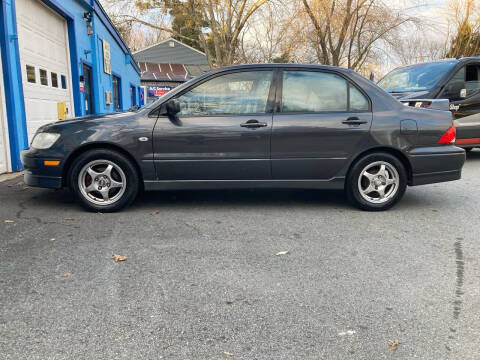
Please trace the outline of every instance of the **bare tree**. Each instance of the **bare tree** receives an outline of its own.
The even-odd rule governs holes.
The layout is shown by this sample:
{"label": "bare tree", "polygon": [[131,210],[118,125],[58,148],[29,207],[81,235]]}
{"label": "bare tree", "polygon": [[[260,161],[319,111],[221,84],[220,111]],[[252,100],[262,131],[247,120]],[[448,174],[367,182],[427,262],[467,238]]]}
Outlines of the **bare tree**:
{"label": "bare tree", "polygon": [[476,56],[480,55],[480,3],[476,0],[451,0],[449,4],[449,30],[448,49],[446,53],[446,57],[472,56]]}
{"label": "bare tree", "polygon": [[384,40],[388,35],[405,24],[415,19],[402,13],[394,11],[380,0],[301,0],[312,29],[310,37],[311,43],[318,61],[323,64],[338,66],[343,66],[357,70],[361,69],[367,60],[371,59],[377,42]]}
{"label": "bare tree", "polygon": [[[137,17],[142,16],[142,12],[135,4],[128,0],[101,0],[102,5],[106,11],[122,38],[130,49],[130,50],[134,52],[158,42],[168,37],[170,33],[156,29],[151,28],[131,19],[126,19],[124,15],[129,13],[133,17]],[[158,14],[150,14],[148,18],[155,18],[157,23],[167,23],[166,16],[158,16]]]}
{"label": "bare tree", "polygon": [[[247,22],[256,11],[270,0],[185,0],[182,5],[188,7],[199,36],[199,40],[201,47],[204,51],[211,66],[221,66],[233,64],[237,57],[240,47],[241,41]],[[176,33],[168,26],[156,23],[154,19],[147,20],[138,16],[130,14],[124,14],[120,16],[126,21],[134,21],[138,23],[161,31],[165,31],[178,36],[181,38],[181,34]],[[150,10],[162,10],[166,13],[169,5],[166,1],[152,0],[136,0],[137,7]]]}

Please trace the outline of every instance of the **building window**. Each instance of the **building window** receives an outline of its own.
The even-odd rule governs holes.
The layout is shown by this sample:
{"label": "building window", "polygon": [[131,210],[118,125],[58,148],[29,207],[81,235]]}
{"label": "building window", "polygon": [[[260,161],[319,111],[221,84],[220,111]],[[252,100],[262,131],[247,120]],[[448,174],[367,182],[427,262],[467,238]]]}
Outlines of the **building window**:
{"label": "building window", "polygon": [[36,83],[36,80],[35,67],[28,65],[26,65],[27,81],[31,83]]}
{"label": "building window", "polygon": [[121,79],[116,76],[112,76],[113,80],[113,99],[114,109],[116,110],[120,110],[121,106],[120,96],[121,92],[120,89],[120,85]]}
{"label": "building window", "polygon": [[41,85],[49,86],[48,85],[48,80],[47,71],[43,69],[40,69],[39,71],[40,77],[40,81]]}
{"label": "building window", "polygon": [[65,75],[61,75],[61,79],[62,89],[67,89],[66,77]]}
{"label": "building window", "polygon": [[57,74],[52,72],[51,75],[51,79],[52,87],[58,88],[58,78]]}

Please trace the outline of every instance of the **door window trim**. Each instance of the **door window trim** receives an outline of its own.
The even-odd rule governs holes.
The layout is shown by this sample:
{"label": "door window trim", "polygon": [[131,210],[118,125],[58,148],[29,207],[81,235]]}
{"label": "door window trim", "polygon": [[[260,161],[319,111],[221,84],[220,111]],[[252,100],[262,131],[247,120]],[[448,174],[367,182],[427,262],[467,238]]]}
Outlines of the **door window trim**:
{"label": "door window trim", "polygon": [[[372,103],[370,98],[362,88],[355,83],[348,77],[341,72],[336,71],[327,69],[315,69],[298,67],[290,67],[288,68],[280,68],[278,72],[278,86],[275,110],[276,114],[294,115],[311,114],[322,114],[335,113],[339,114],[344,113],[346,114],[351,113],[372,113]],[[292,71],[313,72],[328,73],[342,77],[347,83],[347,111],[323,111],[311,112],[307,111],[297,112],[286,112],[282,111],[283,80],[283,71]],[[351,86],[355,87],[367,100],[368,104],[368,110],[350,110],[350,88]]]}
{"label": "door window trim", "polygon": [[272,67],[267,68],[265,67],[261,67],[257,68],[253,67],[254,68],[235,69],[222,71],[211,75],[193,84],[167,100],[158,106],[148,114],[148,117],[160,117],[160,112],[166,101],[178,98],[192,89],[201,85],[206,82],[218,77],[235,73],[246,72],[268,71],[273,73],[269,91],[267,98],[266,111],[261,113],[255,113],[223,114],[199,115],[183,115],[182,118],[214,117],[244,116],[258,116],[272,114],[274,113],[276,89],[277,88],[276,75],[279,69]]}

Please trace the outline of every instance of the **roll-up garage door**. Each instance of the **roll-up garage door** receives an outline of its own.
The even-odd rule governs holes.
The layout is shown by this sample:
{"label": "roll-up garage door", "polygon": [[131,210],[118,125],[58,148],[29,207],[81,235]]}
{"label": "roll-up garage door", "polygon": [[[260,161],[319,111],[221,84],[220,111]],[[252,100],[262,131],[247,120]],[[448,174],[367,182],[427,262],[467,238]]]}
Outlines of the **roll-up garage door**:
{"label": "roll-up garage door", "polygon": [[7,171],[7,158],[8,154],[7,147],[7,129],[5,109],[4,96],[4,87],[3,76],[2,63],[1,52],[0,55],[0,174]]}
{"label": "roll-up garage door", "polygon": [[24,94],[28,136],[30,142],[37,128],[47,123],[58,120],[58,103],[64,103],[67,107],[67,117],[71,117],[73,113],[73,103],[72,98],[67,25],[66,20],[38,0],[16,0],[17,14],[17,22]]}

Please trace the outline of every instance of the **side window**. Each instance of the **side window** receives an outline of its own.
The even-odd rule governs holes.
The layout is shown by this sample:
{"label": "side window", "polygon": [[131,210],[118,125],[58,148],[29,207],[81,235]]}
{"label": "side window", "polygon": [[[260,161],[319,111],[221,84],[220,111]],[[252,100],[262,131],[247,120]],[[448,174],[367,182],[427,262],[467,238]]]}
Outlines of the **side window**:
{"label": "side window", "polygon": [[219,115],[248,114],[265,113],[267,104],[270,87],[273,75],[273,71],[251,71],[249,72],[237,72],[219,76],[205,82],[192,89],[178,98],[181,110],[179,115],[189,116],[202,115]]}
{"label": "side window", "polygon": [[35,67],[28,65],[26,65],[26,67],[27,81],[30,83],[36,83],[36,80]]}
{"label": "side window", "polygon": [[[283,74],[282,107],[282,112],[325,112],[348,111],[352,112],[369,110],[369,103],[365,95],[341,76],[335,74],[324,72],[300,71],[291,71],[285,70]],[[350,98],[350,103],[347,102]]]}
{"label": "side window", "polygon": [[348,85],[345,79],[335,74],[309,71],[283,71],[282,112],[303,112],[348,111],[347,97]]}
{"label": "side window", "polygon": [[465,87],[465,71],[466,67],[464,66],[458,70],[445,86],[439,98],[446,98],[452,101],[459,100],[463,98],[461,97],[467,94],[462,94],[462,91]]}
{"label": "side window", "polygon": [[355,86],[351,85],[349,85],[350,97],[349,111],[355,112],[356,111],[368,111],[369,109],[369,103],[367,99]]}
{"label": "side window", "polygon": [[466,68],[465,81],[466,97],[469,97],[477,93],[480,89],[480,65],[467,65]]}

